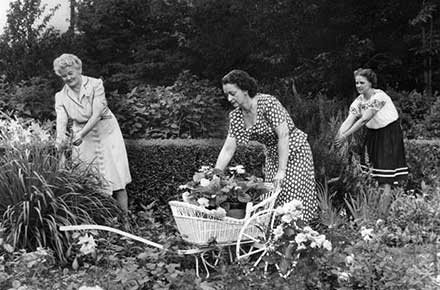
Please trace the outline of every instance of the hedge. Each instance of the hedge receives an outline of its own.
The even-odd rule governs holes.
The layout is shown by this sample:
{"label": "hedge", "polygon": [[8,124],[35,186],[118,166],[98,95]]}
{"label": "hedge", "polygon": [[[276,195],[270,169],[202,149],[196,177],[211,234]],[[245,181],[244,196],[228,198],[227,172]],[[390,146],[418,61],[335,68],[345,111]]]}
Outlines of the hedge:
{"label": "hedge", "polygon": [[[211,139],[176,139],[172,140],[126,140],[127,150],[133,182],[127,188],[131,201],[137,204],[148,204],[153,201],[163,204],[174,198],[178,198],[177,188],[192,178],[193,173],[203,165],[215,165],[216,159],[225,140]],[[422,180],[427,183],[432,183],[439,177],[440,159],[440,142],[406,141],[407,162],[410,168],[409,186],[419,187]],[[258,176],[262,176],[264,158],[263,147],[257,143],[252,143],[245,147],[240,145],[230,165],[241,164],[250,172]],[[321,160],[315,160],[315,163],[326,163]]]}
{"label": "hedge", "polygon": [[[178,186],[185,183],[191,179],[194,173],[203,165],[209,165],[214,166],[218,155],[225,140],[213,139],[200,140],[192,139],[176,139],[170,140],[166,140],[126,140],[127,151],[130,165],[130,169],[133,181],[128,185],[127,190],[131,200],[137,203],[147,204],[155,200],[164,203],[176,197]],[[251,143],[248,147],[240,146],[237,151],[230,165],[239,164],[243,164],[248,171],[257,176],[262,176],[262,168],[264,161],[264,154],[262,150],[262,146],[256,143]]]}

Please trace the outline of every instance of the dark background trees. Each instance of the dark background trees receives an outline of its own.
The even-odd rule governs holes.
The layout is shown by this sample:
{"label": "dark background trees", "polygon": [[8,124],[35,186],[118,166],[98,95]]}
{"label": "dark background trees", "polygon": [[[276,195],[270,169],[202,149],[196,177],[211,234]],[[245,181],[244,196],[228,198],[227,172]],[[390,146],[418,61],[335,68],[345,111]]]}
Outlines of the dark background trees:
{"label": "dark background trees", "polygon": [[[70,33],[70,41],[63,39],[62,49],[76,53],[85,58],[88,69],[91,73],[128,81],[158,83],[171,83],[182,70],[187,69],[204,78],[216,80],[229,69],[238,67],[248,70],[260,79],[267,80],[276,77],[293,77],[298,80],[298,87],[303,91],[325,91],[341,97],[351,91],[351,71],[360,66],[372,67],[379,72],[383,86],[387,85],[397,89],[427,89],[430,94],[438,88],[439,77],[440,21],[440,10],[434,1],[377,0],[367,1],[337,0],[267,0],[263,1],[243,0],[206,1],[174,0],[73,0],[74,5],[76,34]],[[60,50],[60,39],[56,39],[54,30],[47,30],[47,20],[37,27],[34,22],[40,17],[50,17],[50,13],[37,0],[20,0],[12,3],[1,44],[2,71],[12,80],[16,81],[39,75],[51,70],[50,61]],[[27,63],[20,66],[11,64],[23,63],[23,54]]]}
{"label": "dark background trees", "polygon": [[[433,0],[377,0],[365,1],[343,0],[169,0],[71,0],[73,18],[70,29],[63,34],[48,28],[47,23],[52,11],[42,6],[40,0],[17,0],[11,3],[6,27],[0,41],[0,70],[8,84],[36,83],[33,78],[47,79],[48,84],[43,94],[54,95],[50,88],[59,89],[61,85],[52,72],[52,60],[62,52],[72,52],[84,59],[84,71],[90,75],[104,78],[107,90],[117,98],[124,98],[134,87],[142,85],[158,85],[166,87],[174,84],[183,70],[211,82],[214,87],[219,87],[219,78],[232,68],[245,69],[260,80],[263,88],[277,91],[290,108],[297,106],[295,97],[307,95],[307,100],[317,100],[318,95],[327,99],[349,102],[354,94],[352,71],[359,67],[371,67],[379,73],[379,86],[384,89],[398,91],[396,102],[402,105],[402,111],[414,114],[413,106],[420,101],[429,104],[420,109],[427,114],[440,86],[440,6]],[[411,103],[405,102],[406,95],[411,98]]]}

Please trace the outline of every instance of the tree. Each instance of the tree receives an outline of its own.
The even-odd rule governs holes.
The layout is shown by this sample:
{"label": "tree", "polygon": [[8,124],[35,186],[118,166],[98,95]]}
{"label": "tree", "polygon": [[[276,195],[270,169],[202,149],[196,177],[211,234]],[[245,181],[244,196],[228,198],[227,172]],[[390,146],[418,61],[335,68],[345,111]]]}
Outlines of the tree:
{"label": "tree", "polygon": [[415,37],[421,45],[412,48],[416,55],[420,55],[423,60],[423,74],[426,94],[429,99],[432,99],[432,88],[433,66],[433,58],[439,55],[440,51],[440,35],[438,13],[438,7],[433,1],[427,0],[423,0],[421,4],[420,10],[415,18],[410,21],[411,25],[420,29],[420,33]]}
{"label": "tree", "polygon": [[53,58],[54,49],[58,43],[59,33],[52,28],[48,28],[49,21],[60,5],[57,5],[49,10],[49,13],[46,14],[47,5],[41,5],[41,0],[17,0],[10,3],[10,7],[7,13],[7,21],[6,26],[0,40],[0,68],[3,73],[7,75],[9,80],[17,80],[27,79],[33,76],[44,74]]}

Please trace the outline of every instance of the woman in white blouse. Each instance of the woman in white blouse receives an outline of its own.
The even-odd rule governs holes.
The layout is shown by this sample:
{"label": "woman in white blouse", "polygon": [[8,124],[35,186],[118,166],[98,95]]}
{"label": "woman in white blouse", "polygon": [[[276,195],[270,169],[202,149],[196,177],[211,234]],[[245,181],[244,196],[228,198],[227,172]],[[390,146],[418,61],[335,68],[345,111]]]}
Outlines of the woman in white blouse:
{"label": "woman in white blouse", "polygon": [[124,140],[117,121],[115,117],[108,107],[106,99],[102,80],[82,75],[82,62],[78,57],[72,54],[63,54],[55,59],[53,65],[55,73],[62,79],[65,85],[55,96],[57,142],[57,149],[67,145],[66,127],[68,119],[72,119],[73,143],[72,158],[87,166],[93,166],[99,173],[105,185],[104,190],[109,194],[113,194],[124,211],[128,213],[128,199],[125,187],[131,180]]}
{"label": "woman in white blouse", "polygon": [[353,102],[350,107],[349,114],[341,126],[335,139],[336,145],[340,145],[345,141],[347,137],[355,132],[365,125],[367,129],[363,152],[367,152],[365,158],[361,158],[363,169],[369,169],[373,177],[377,179],[380,185],[383,186],[383,199],[385,208],[388,207],[391,201],[391,185],[407,177],[408,173],[408,168],[406,163],[402,132],[398,113],[391,99],[384,91],[375,88],[377,84],[377,75],[370,69],[364,69],[360,68],[354,72],[356,88],[359,95]]}

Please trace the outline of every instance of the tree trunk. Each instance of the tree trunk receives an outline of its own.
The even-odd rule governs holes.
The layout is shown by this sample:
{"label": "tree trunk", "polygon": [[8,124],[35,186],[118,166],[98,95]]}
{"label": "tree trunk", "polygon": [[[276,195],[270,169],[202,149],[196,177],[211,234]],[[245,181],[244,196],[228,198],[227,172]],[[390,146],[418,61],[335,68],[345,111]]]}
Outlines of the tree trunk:
{"label": "tree trunk", "polygon": [[69,27],[68,31],[73,35],[75,30],[76,18],[76,10],[75,12],[76,4],[76,0],[70,0],[70,16]]}
{"label": "tree trunk", "polygon": [[429,41],[428,60],[427,59],[428,64],[426,65],[428,65],[427,70],[428,68],[428,73],[426,87],[426,92],[427,96],[431,101],[432,97],[432,52],[433,32],[433,23],[434,21],[431,17],[430,26],[429,37]]}

